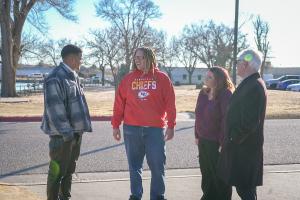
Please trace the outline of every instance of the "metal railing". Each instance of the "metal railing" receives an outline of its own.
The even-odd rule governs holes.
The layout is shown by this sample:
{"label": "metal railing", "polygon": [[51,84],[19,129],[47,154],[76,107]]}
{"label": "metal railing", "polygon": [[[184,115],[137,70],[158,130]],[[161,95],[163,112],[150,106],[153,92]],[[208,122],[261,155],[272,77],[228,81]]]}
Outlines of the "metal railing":
{"label": "metal railing", "polygon": [[17,94],[22,95],[29,95],[35,93],[39,93],[43,92],[43,84],[39,82],[35,82],[37,83],[25,83],[16,85],[16,90]]}

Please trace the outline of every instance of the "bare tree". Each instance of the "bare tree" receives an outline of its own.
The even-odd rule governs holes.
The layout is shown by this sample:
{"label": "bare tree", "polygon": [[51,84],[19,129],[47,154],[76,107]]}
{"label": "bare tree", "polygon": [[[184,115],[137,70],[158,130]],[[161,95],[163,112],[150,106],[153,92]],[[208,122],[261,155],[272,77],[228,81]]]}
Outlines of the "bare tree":
{"label": "bare tree", "polygon": [[[41,60],[37,59],[37,56],[38,58],[40,54],[38,52],[38,47],[41,39],[35,34],[30,33],[32,32],[23,32],[22,35],[21,39],[20,52],[20,62],[28,61],[33,62],[34,60],[39,61]],[[18,65],[17,67],[19,67]]]}
{"label": "bare tree", "polygon": [[[42,41],[37,45],[38,47],[37,57],[39,60],[43,60],[43,62],[45,62],[54,66],[58,66],[58,65],[61,60],[61,50],[65,45],[70,44],[73,42],[69,39],[63,38],[58,40],[53,40],[51,39]],[[79,43],[74,42],[74,44],[80,47],[84,46],[83,45]]]}
{"label": "bare tree", "polygon": [[189,25],[191,26],[186,25],[183,30],[182,37],[184,40],[185,45],[187,49],[191,52],[203,63],[209,68],[213,66],[214,61],[213,52],[213,48],[211,43],[212,39],[212,34],[210,30],[206,28],[207,26],[208,25],[196,24]]}
{"label": "bare tree", "polygon": [[119,32],[112,28],[108,28],[110,29],[100,30],[95,30],[91,31],[91,35],[92,37],[86,41],[86,46],[90,51],[88,55],[91,61],[89,62],[92,62],[101,69],[101,67],[104,74],[105,66],[109,66],[111,70],[114,80],[115,86],[116,88],[118,84],[120,79],[119,80],[118,72],[120,68],[121,58],[120,37]]}
{"label": "bare tree", "polygon": [[131,65],[132,60],[132,56],[136,48],[143,44],[142,40],[146,37],[147,29],[149,28],[148,23],[150,20],[155,19],[161,16],[159,9],[151,0],[99,0],[96,6],[97,17],[98,16],[107,21],[111,23],[111,25],[121,36],[120,41],[122,45],[122,50],[125,56],[125,73],[128,73]]}
{"label": "bare tree", "polygon": [[[228,68],[230,71],[233,57],[233,40],[234,38],[233,29],[222,24],[218,25],[211,20],[207,23],[203,23],[193,24],[189,26],[185,26],[183,30],[183,36],[186,42],[186,47],[198,57],[201,62],[205,64],[209,68],[215,66],[220,66]],[[246,35],[240,33],[238,40],[238,48],[239,50],[247,47]]]}
{"label": "bare tree", "polygon": [[89,51],[86,55],[86,57],[85,62],[89,65],[95,66],[96,68],[100,69],[102,75],[101,80],[102,86],[106,85],[105,84],[105,71],[106,67],[105,58],[105,51],[103,51],[103,47],[102,38],[106,37],[104,33],[96,31],[91,31],[92,39],[90,37],[87,41],[86,39],[86,46],[89,50]]}
{"label": "bare tree", "polygon": [[62,16],[67,19],[75,21],[76,17],[72,14],[73,12],[73,7],[74,0],[56,1],[58,0],[28,0],[24,1],[16,0],[0,0],[0,16],[1,34],[2,38],[1,47],[3,50],[1,55],[3,64],[2,71],[2,81],[1,96],[6,97],[11,97],[16,96],[15,82],[16,74],[16,70],[21,54],[21,40],[22,32],[25,22],[28,18],[28,22],[40,30],[45,30],[46,24],[43,17],[43,13],[51,8],[53,8]]}
{"label": "bare tree", "polygon": [[253,23],[255,36],[255,40],[257,48],[257,49],[263,53],[263,60],[260,72],[262,78],[264,73],[266,58],[267,58],[271,48],[270,45],[269,38],[268,40],[269,28],[269,24],[265,21],[262,20],[260,16],[257,16],[255,21]]}
{"label": "bare tree", "polygon": [[166,37],[166,33],[164,31],[160,31],[150,27],[150,26],[145,30],[144,35],[145,36],[141,39],[140,44],[142,46],[146,46],[151,48],[157,53],[161,51],[164,47],[164,41]]}
{"label": "bare tree", "polygon": [[198,62],[199,62],[199,58],[197,57],[193,51],[191,51],[189,47],[188,48],[189,43],[188,39],[182,35],[180,38],[176,39],[174,37],[174,45],[175,55],[177,59],[185,68],[188,73],[189,84],[192,84],[192,76],[194,71],[196,67]]}
{"label": "bare tree", "polygon": [[160,67],[165,70],[171,80],[173,79],[172,74],[172,70],[173,72],[176,56],[176,40],[177,39],[173,38],[169,41],[167,40],[167,36],[165,33],[162,38],[163,41],[161,42],[162,46],[162,48],[157,52],[158,58],[158,62],[160,63]]}

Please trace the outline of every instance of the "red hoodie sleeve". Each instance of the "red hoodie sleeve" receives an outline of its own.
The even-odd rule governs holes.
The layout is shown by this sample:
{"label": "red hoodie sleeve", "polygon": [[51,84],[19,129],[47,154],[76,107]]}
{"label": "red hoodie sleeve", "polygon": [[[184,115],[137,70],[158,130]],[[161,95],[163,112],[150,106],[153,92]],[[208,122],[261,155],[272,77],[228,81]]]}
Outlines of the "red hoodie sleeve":
{"label": "red hoodie sleeve", "polygon": [[119,128],[120,125],[123,120],[124,116],[124,112],[126,101],[126,81],[123,79],[120,83],[117,91],[115,95],[115,99],[113,109],[113,114],[112,118],[111,123],[114,129],[115,128]]}
{"label": "red hoodie sleeve", "polygon": [[168,123],[167,121],[168,128],[174,128],[174,127],[176,124],[176,111],[175,100],[175,96],[174,89],[172,83],[168,77],[167,76],[164,85],[164,91],[163,93],[166,105],[166,109],[167,117]]}

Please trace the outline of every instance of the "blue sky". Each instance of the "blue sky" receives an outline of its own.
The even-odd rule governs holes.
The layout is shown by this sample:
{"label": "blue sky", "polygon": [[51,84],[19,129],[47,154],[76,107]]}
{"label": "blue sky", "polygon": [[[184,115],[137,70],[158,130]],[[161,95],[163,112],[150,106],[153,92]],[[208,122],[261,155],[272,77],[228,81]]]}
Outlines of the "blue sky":
{"label": "blue sky", "polygon": [[[274,66],[284,66],[288,67],[295,66],[300,67],[300,60],[298,54],[298,45],[300,45],[300,28],[299,24],[300,14],[299,10],[300,4],[299,0],[240,0],[240,23],[246,21],[241,30],[248,35],[248,40],[250,43],[251,47],[255,47],[253,30],[251,21],[247,21],[251,14],[257,15],[261,15],[262,19],[266,21],[270,24],[270,42],[272,50],[271,55],[273,57],[271,61]],[[195,22],[204,21],[211,19],[218,23],[223,23],[230,26],[234,25],[234,12],[235,0],[154,0],[155,4],[159,6],[163,16],[150,24],[156,28],[165,30],[169,36],[178,35],[184,26]],[[91,28],[102,28],[106,26],[106,23],[96,16],[94,4],[97,0],[77,0],[75,7],[75,11],[79,19],[78,23],[70,22],[61,18],[57,13],[52,10],[47,13],[46,17],[50,28],[48,37],[52,39],[68,38],[74,41],[83,39]]]}

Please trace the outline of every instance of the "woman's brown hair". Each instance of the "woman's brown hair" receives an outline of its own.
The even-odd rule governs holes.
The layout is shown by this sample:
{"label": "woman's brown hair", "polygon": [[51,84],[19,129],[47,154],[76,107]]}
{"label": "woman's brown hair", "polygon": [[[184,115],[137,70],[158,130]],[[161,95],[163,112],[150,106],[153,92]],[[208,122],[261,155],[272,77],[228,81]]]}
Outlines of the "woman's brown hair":
{"label": "woman's brown hair", "polygon": [[[232,93],[235,89],[235,87],[231,80],[231,79],[227,70],[221,67],[213,67],[209,68],[209,71],[213,73],[216,84],[215,93],[214,91],[213,98],[216,99],[224,89],[227,89],[231,91]],[[206,93],[210,90],[205,85],[202,90],[204,90],[205,91],[201,91]]]}

